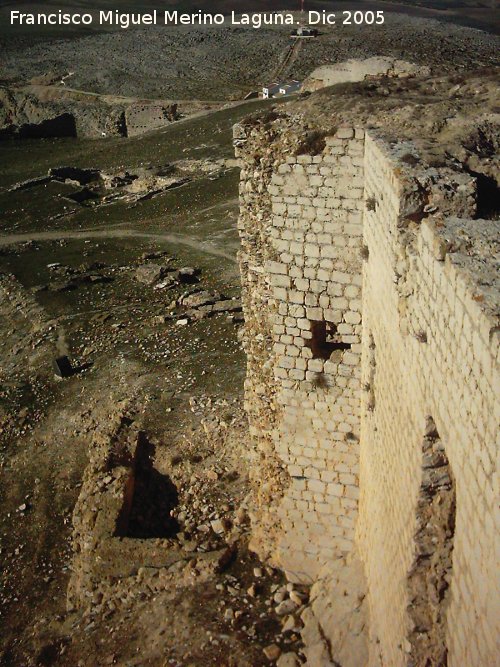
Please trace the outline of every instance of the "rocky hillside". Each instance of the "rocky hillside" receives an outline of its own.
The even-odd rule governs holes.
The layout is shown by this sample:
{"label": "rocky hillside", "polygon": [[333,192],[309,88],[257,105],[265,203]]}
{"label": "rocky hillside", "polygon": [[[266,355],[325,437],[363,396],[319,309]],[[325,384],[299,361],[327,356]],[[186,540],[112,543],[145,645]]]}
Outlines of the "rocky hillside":
{"label": "rocky hillside", "polygon": [[[6,40],[0,46],[0,78],[24,82],[50,71],[63,74],[72,73],[65,83],[73,88],[101,93],[177,100],[188,99],[222,100],[230,98],[241,99],[250,90],[275,77],[291,43],[288,29],[209,27],[179,29],[151,28],[140,31],[133,30],[46,42],[29,46]],[[299,50],[280,76],[303,79],[319,66],[359,58],[381,55],[429,66],[438,73],[481,65],[498,64],[500,39],[479,31],[433,20],[405,16],[387,12],[384,26],[338,27],[333,30],[325,28],[317,39],[301,43]]]}

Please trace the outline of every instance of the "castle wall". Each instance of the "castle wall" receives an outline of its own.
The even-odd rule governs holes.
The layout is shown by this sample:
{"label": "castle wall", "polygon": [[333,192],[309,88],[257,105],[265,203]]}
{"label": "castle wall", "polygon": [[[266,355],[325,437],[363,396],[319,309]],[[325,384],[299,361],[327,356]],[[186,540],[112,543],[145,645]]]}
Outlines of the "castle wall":
{"label": "castle wall", "polygon": [[[240,262],[246,325],[242,342],[247,354],[246,407],[255,444],[254,481],[258,503],[253,518],[254,548],[285,569],[290,580],[315,581],[303,636],[310,667],[330,661],[353,667],[367,663],[376,667],[426,663],[476,666],[494,664],[498,614],[494,556],[498,542],[495,515],[499,374],[498,280],[490,260],[499,249],[499,222],[476,219],[476,179],[457,170],[425,168],[411,144],[384,141],[359,129],[343,128],[307,153],[281,120],[270,122],[239,127],[235,135],[241,164]],[[369,646],[362,639],[368,624]]]}
{"label": "castle wall", "polygon": [[0,91],[0,98],[3,103],[0,107],[0,136],[9,136],[73,136],[90,139],[108,137],[138,136],[165,126],[178,119],[177,103],[163,104],[147,102],[126,103],[126,101],[109,104],[97,96],[93,99],[85,99],[62,89],[48,89],[53,98],[47,99],[48,94],[43,87],[31,93],[20,90],[14,93],[8,90]]}
{"label": "castle wall", "polygon": [[[361,264],[363,176],[363,131],[343,127],[328,140],[323,154],[288,156],[275,169],[268,187],[271,208],[266,255],[261,264],[261,274],[253,270],[253,281],[265,279],[267,286],[262,291],[268,302],[261,314],[261,329],[267,329],[271,336],[268,368],[274,373],[273,409],[275,416],[268,432],[275,454],[288,475],[288,484],[276,511],[282,530],[276,545],[276,558],[291,579],[313,580],[324,563],[352,548],[357,511],[359,443],[359,373],[361,344]],[[257,362],[247,379],[247,401],[253,429],[259,431],[258,420],[252,420],[257,382],[260,395],[266,391]],[[246,319],[255,325],[256,308],[246,309]]]}
{"label": "castle wall", "polygon": [[177,118],[177,104],[168,105],[148,104],[133,104],[126,108],[125,114],[125,118],[127,133],[129,137],[141,135],[146,132],[166,126]]}
{"label": "castle wall", "polygon": [[363,192],[363,132],[344,127],[335,137],[328,139],[323,155],[290,157],[278,169],[272,180],[272,243],[277,258],[266,265],[276,307],[273,330],[276,377],[280,385],[278,400],[282,409],[281,418],[274,435],[276,451],[286,466],[291,480],[280,508],[284,535],[279,545],[280,561],[287,572],[297,578],[314,577],[325,562],[352,548],[358,496],[359,380],[361,317],[361,212]]}
{"label": "castle wall", "polygon": [[[359,543],[368,583],[373,664],[401,666],[416,658],[407,606],[419,603],[410,593],[408,575],[415,567],[419,490],[431,463],[422,455],[429,416],[433,419],[449,463],[456,501],[454,524],[445,527],[452,549],[451,586],[443,588],[444,602],[437,614],[446,614],[445,630],[449,664],[475,666],[496,664],[495,641],[498,631],[495,610],[495,546],[499,547],[495,529],[495,447],[498,443],[498,317],[488,310],[488,284],[494,276],[486,271],[499,225],[491,221],[436,219],[423,220],[410,243],[406,234],[405,208],[409,189],[398,163],[383,144],[367,136],[365,162],[366,198],[373,198],[373,210],[364,210],[364,239],[369,252],[363,271],[363,398],[361,451]],[[425,583],[427,596],[434,591],[430,576]],[[445,494],[441,491],[434,503],[442,502]],[[436,547],[426,544],[427,553]]]}

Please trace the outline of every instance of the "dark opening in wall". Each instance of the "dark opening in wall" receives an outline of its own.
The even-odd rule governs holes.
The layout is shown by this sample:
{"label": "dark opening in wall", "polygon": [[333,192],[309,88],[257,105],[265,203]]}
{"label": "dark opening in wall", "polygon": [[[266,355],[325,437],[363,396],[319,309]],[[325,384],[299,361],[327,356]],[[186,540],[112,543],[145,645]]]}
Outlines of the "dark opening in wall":
{"label": "dark opening in wall", "polygon": [[447,663],[446,628],[446,614],[449,600],[456,507],[455,486],[446,454],[432,418],[428,417],[422,451],[422,479],[417,502],[417,522],[415,536],[415,559],[407,579],[409,602],[408,606],[410,655],[408,664],[424,667],[445,667]]}
{"label": "dark opening in wall", "polygon": [[145,539],[150,538],[171,538],[178,532],[179,528],[177,521],[170,516],[170,512],[178,503],[178,495],[176,487],[167,475],[162,474],[153,467],[154,447],[148,440],[144,434],[140,432],[131,474],[126,487],[123,506],[117,520],[115,536]]}
{"label": "dark opening in wall", "polygon": [[368,348],[368,376],[367,381],[363,388],[368,392],[367,400],[367,410],[371,412],[374,411],[376,402],[375,393],[376,363],[376,345],[373,334],[369,332],[368,339],[369,343]]}
{"label": "dark opening in wall", "polygon": [[116,125],[119,136],[123,137],[127,137],[128,135],[127,125],[125,112],[121,112],[118,116]]}
{"label": "dark opening in wall", "polygon": [[477,180],[477,217],[484,219],[497,219],[500,213],[500,189],[496,180],[492,177],[479,173],[473,173]]}
{"label": "dark opening in wall", "polygon": [[22,125],[19,129],[19,137],[26,138],[40,138],[63,137],[77,137],[76,121],[73,115],[69,113],[64,113],[54,118],[43,120],[39,123],[35,123]]}
{"label": "dark opening in wall", "polygon": [[335,324],[324,321],[315,321],[311,323],[312,338],[309,341],[309,346],[315,359],[321,359],[328,360],[333,352],[337,350],[346,350],[351,348],[351,344],[342,342],[341,337],[338,333]]}
{"label": "dark opening in wall", "polygon": [[305,134],[296,152],[296,155],[319,155],[324,151],[326,144],[326,140],[327,132],[316,131],[311,131]]}

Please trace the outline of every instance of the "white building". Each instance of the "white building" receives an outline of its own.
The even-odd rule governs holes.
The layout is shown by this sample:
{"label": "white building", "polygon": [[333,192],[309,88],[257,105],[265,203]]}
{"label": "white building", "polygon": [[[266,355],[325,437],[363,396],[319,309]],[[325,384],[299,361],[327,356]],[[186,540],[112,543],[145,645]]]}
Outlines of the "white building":
{"label": "white building", "polygon": [[280,83],[274,82],[263,87],[262,91],[262,95],[263,99],[268,99],[280,96],[284,96],[292,94],[299,91],[301,87],[301,82],[294,80],[289,81]]}
{"label": "white building", "polygon": [[291,81],[280,85],[279,94],[282,95],[289,95],[300,91],[301,83],[295,79]]}
{"label": "white building", "polygon": [[263,87],[262,92],[263,99],[269,99],[276,96],[279,92],[280,88],[280,84],[275,82],[274,82]]}
{"label": "white building", "polygon": [[300,38],[304,38],[317,37],[319,33],[317,29],[312,27],[304,26],[293,30],[291,33],[291,37]]}

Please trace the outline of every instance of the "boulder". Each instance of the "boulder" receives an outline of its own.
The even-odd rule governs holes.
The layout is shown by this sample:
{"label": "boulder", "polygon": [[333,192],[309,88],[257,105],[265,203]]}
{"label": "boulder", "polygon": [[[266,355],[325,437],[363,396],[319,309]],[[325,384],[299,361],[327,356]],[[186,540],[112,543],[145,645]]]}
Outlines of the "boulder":
{"label": "boulder", "polygon": [[214,293],[207,291],[200,291],[183,296],[179,301],[180,305],[185,306],[191,308],[198,308],[202,306],[209,305],[213,304],[221,299],[221,295],[215,291]]}
{"label": "boulder", "polygon": [[179,279],[181,283],[195,283],[199,281],[198,274],[199,276],[200,270],[193,267],[184,267],[179,270]]}
{"label": "boulder", "polygon": [[148,285],[152,285],[156,283],[164,277],[167,271],[167,267],[154,263],[149,263],[141,265],[137,269],[135,275],[136,280],[144,284]]}
{"label": "boulder", "polygon": [[289,652],[281,655],[276,663],[277,667],[299,667],[300,663],[298,658],[296,654],[291,652]]}

